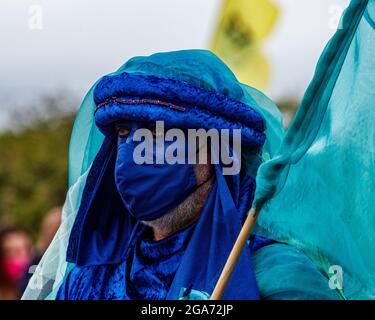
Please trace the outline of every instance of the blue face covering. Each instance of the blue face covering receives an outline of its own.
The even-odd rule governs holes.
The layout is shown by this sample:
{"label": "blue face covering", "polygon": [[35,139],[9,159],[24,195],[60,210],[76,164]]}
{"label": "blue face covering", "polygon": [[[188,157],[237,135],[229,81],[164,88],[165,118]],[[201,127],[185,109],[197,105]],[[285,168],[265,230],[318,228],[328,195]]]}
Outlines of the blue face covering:
{"label": "blue face covering", "polygon": [[[134,142],[133,137],[136,130],[142,128],[142,124],[138,123],[125,124],[130,131],[128,136],[125,138],[118,137],[117,154],[115,168],[115,180],[117,188],[124,204],[130,214],[138,220],[150,221],[158,218],[166,214],[175,208],[197,189],[197,185],[196,178],[193,166],[187,162],[188,158],[187,152],[185,158],[185,164],[156,164],[157,147],[154,139],[153,150],[145,150],[145,159],[152,159],[154,164],[137,164],[133,158],[134,150],[140,142]],[[174,142],[165,142],[164,151],[168,146]]]}

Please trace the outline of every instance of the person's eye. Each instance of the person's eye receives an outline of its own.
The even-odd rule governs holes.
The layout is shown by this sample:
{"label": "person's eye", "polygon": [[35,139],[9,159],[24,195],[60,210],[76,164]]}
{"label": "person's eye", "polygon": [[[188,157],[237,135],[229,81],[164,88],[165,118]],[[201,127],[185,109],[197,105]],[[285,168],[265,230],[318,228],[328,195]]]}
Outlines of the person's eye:
{"label": "person's eye", "polygon": [[130,130],[126,128],[119,128],[117,131],[118,137],[123,138],[127,138],[129,136]]}

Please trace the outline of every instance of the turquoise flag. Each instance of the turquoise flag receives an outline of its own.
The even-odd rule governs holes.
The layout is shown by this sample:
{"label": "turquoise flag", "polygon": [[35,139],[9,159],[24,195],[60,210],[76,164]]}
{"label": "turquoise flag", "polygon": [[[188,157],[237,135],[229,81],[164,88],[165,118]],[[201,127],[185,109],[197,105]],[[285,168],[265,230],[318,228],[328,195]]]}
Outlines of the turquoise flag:
{"label": "turquoise flag", "polygon": [[[255,233],[288,243],[300,249],[309,256],[330,279],[334,274],[334,270],[343,269],[343,287],[338,289],[342,297],[349,299],[375,298],[375,119],[375,21],[375,0],[353,0],[344,14],[340,28],[328,44],[319,60],[313,80],[306,92],[295,117],[275,157],[261,166],[257,181],[256,205],[260,212]],[[286,272],[293,273],[292,268]],[[270,283],[276,279],[269,279]]]}

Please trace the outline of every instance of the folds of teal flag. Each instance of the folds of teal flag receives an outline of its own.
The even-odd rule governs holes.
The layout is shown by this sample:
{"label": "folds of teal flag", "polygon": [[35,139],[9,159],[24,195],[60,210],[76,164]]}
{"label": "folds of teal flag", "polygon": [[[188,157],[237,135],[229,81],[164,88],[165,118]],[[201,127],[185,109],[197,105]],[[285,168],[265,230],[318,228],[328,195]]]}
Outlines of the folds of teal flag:
{"label": "folds of teal flag", "polygon": [[[342,19],[341,27],[327,45],[318,63],[315,75],[305,95],[294,119],[282,142],[280,149],[272,159],[261,166],[257,179],[256,207],[261,208],[255,233],[291,244],[306,253],[329,278],[333,279],[338,275],[333,271],[342,268],[343,282],[334,282],[337,290],[344,299],[375,299],[375,111],[375,0],[352,0]],[[273,279],[262,278],[262,286],[272,285]],[[293,267],[285,265],[285,274],[293,272]],[[280,281],[278,285],[283,286],[285,282]]]}

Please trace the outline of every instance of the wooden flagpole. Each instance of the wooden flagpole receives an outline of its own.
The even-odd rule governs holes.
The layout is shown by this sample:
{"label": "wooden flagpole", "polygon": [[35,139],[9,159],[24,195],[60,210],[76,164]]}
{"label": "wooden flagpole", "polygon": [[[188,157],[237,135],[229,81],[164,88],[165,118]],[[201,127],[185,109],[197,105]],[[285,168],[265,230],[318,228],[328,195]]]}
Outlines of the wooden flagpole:
{"label": "wooden flagpole", "polygon": [[253,208],[248,215],[242,228],[233,247],[224,267],[216,285],[212,294],[209,300],[220,300],[234,268],[241,253],[250,235],[253,226],[256,220],[257,215],[257,211]]}

